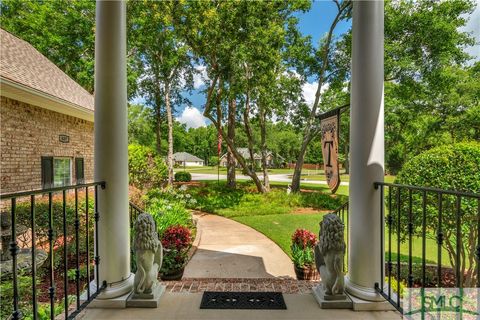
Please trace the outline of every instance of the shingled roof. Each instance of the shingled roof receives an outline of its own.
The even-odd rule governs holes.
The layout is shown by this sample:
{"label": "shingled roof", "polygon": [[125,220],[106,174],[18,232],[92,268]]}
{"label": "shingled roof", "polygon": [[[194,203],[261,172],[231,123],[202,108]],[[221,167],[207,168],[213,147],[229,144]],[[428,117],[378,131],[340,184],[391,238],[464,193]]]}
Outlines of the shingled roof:
{"label": "shingled roof", "polygon": [[201,162],[205,161],[193,155],[186,152],[176,152],[178,153],[174,153],[173,156],[174,161],[178,161],[195,162]]}
{"label": "shingled roof", "polygon": [[0,28],[0,77],[42,93],[65,101],[90,111],[94,111],[94,97],[38,51],[33,46],[21,39]]}

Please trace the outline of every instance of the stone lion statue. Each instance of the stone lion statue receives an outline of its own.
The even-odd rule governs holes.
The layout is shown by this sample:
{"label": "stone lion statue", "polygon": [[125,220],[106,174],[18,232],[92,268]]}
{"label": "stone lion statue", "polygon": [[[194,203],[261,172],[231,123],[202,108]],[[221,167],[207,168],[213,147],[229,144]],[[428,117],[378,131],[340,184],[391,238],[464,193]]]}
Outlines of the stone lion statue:
{"label": "stone lion statue", "polygon": [[344,240],[344,225],[340,219],[336,214],[326,214],[320,224],[319,241],[315,248],[315,256],[316,266],[321,276],[323,288],[326,295],[344,295],[344,275],[343,270],[344,258],[346,246]]}
{"label": "stone lion statue", "polygon": [[163,256],[163,250],[161,242],[159,241],[155,223],[152,216],[146,213],[143,213],[138,216],[134,226],[134,249],[136,257],[137,269],[134,279],[134,294],[151,294],[158,283],[157,276],[162,264]]}

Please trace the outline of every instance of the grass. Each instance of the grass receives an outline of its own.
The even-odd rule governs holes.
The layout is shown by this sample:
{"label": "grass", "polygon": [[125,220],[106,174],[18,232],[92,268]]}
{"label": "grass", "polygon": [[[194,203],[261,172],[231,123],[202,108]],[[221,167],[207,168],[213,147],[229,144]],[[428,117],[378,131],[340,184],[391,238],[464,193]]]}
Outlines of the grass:
{"label": "grass", "polygon": [[238,188],[233,190],[226,187],[225,182],[221,182],[219,186],[216,181],[203,182],[203,186],[190,188],[189,192],[196,201],[195,209],[218,214],[230,218],[237,216],[246,216],[286,214],[293,212],[296,208],[307,207],[322,210],[328,210],[333,211],[346,201],[346,197],[317,192],[305,192],[287,194],[286,189],[286,185],[273,185],[271,192],[264,194],[257,193],[255,187],[252,182],[248,181],[238,183]]}
{"label": "grass", "polygon": [[232,219],[249,226],[262,233],[276,243],[285,253],[291,257],[291,252],[290,247],[292,235],[297,228],[301,228],[306,229],[318,235],[319,221],[321,221],[323,214],[319,213],[320,214],[307,214],[303,215],[295,214],[284,214],[256,216],[237,216]]}
{"label": "grass", "polygon": [[[308,175],[302,174],[302,178],[304,182],[309,180],[316,181],[326,181],[325,175],[323,174],[318,174]],[[347,174],[341,174],[340,179],[341,182],[349,182],[350,178],[351,177]],[[385,182],[393,183],[394,179],[395,181],[395,176],[387,175],[383,178]]]}
{"label": "grass", "polygon": [[[308,204],[315,200],[305,200],[309,195],[314,199],[321,194],[332,195],[327,185],[320,185],[302,181],[300,199],[295,195],[286,196],[286,189],[290,182],[271,182],[273,194],[262,195],[255,192],[255,188],[251,182],[238,180],[244,187],[249,185],[247,193],[236,203],[212,212],[247,225],[262,233],[280,246],[289,256],[291,255],[290,246],[291,236],[297,228],[303,228],[318,234],[319,228],[318,226],[325,212],[320,212],[323,201],[313,206],[320,211],[315,214],[291,214],[295,209]],[[426,257],[427,263],[435,263],[437,259],[437,246],[435,241],[427,238],[426,245]],[[417,237],[413,239],[412,251],[414,263],[422,263],[422,253],[421,238]],[[400,252],[401,262],[408,262],[408,241],[400,244]],[[396,263],[397,251],[396,236],[392,233],[392,261]],[[343,196],[348,197],[348,186],[340,186],[334,197]],[[442,249],[442,265],[450,266],[447,250]],[[385,176],[385,182],[393,182],[395,176]],[[338,204],[344,203],[347,198],[341,197]],[[205,183],[210,186],[218,184],[210,181]],[[388,239],[386,237],[385,248],[388,248]],[[384,255],[388,259],[388,251]],[[222,188],[224,182],[221,182],[220,189]],[[286,169],[273,169],[277,171]]]}
{"label": "grass", "polygon": [[[301,228],[306,229],[318,235],[319,231],[319,223],[325,213],[320,213],[316,214],[306,214],[302,215],[298,214],[257,215],[240,216],[236,216],[231,219],[251,227],[265,235],[273,241],[291,258],[291,237],[297,228]],[[427,263],[434,264],[437,260],[437,248],[435,240],[427,239],[426,244],[426,259]],[[412,254],[413,256],[413,263],[422,263],[422,257],[421,238],[414,238]],[[401,243],[400,250],[400,258],[401,262],[408,262],[408,242]],[[392,262],[397,262],[397,257],[396,236],[392,234]],[[442,265],[446,266],[450,266],[447,251],[442,249]],[[388,249],[388,238],[384,246]],[[388,250],[385,254],[386,261],[388,259]]]}

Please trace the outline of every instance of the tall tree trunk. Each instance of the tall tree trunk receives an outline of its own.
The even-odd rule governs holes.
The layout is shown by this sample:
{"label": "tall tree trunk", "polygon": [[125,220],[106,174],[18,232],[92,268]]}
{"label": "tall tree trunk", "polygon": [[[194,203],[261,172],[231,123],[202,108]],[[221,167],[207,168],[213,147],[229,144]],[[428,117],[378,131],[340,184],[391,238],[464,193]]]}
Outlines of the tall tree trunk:
{"label": "tall tree trunk", "polygon": [[160,101],[157,100],[155,104],[156,104],[154,112],[155,112],[155,125],[156,145],[156,150],[158,155],[161,155],[161,110],[160,112],[161,105]]}
{"label": "tall tree trunk", "polygon": [[312,131],[314,121],[316,121],[316,116],[321,94],[321,89],[325,80],[325,72],[327,71],[329,62],[328,58],[330,50],[330,46],[334,29],[341,18],[343,13],[351,3],[347,2],[338,7],[338,11],[331,25],[323,48],[322,57],[322,66],[319,75],[318,85],[315,96],[315,100],[306,123],[303,136],[303,139],[300,151],[296,164],[292,180],[291,190],[297,193],[300,189],[300,185],[301,171],[304,163],[305,155],[308,146],[314,135]]}
{"label": "tall tree trunk", "polygon": [[[296,192],[300,191],[300,181],[302,169],[304,163],[305,155],[308,145],[311,139],[310,138],[310,128],[306,128],[309,130],[305,130],[300,151],[295,165],[294,173],[292,179],[291,191]],[[309,126],[309,124],[306,125]]]}
{"label": "tall tree trunk", "polygon": [[244,120],[244,124],[248,142],[248,147],[250,158],[251,164],[250,162],[250,167],[252,171],[255,171],[256,166],[255,162],[254,153],[254,141],[253,134],[249,119],[250,111],[249,93],[247,91],[246,98],[244,112],[243,116]]}
{"label": "tall tree trunk", "polygon": [[345,143],[344,147],[345,151],[345,160],[344,164],[345,170],[345,174],[349,174],[349,147],[348,143]]}
{"label": "tall tree trunk", "polygon": [[165,84],[165,103],[167,115],[168,131],[168,153],[167,157],[168,177],[168,185],[173,187],[173,180],[174,176],[173,171],[173,127],[172,110],[171,110],[169,86]]}
{"label": "tall tree trunk", "polygon": [[260,118],[259,116],[260,121],[259,121],[261,133],[261,154],[262,160],[263,178],[263,182],[264,186],[267,191],[270,191],[270,188],[268,172],[267,159],[266,160],[267,154],[266,133],[266,114],[265,109],[260,106]]}
{"label": "tall tree trunk", "polygon": [[[227,183],[228,187],[232,188],[236,188],[236,163],[234,154],[234,150],[235,146],[228,143],[227,148]],[[235,140],[235,126],[236,106],[236,102],[234,98],[230,98],[228,102],[228,118],[227,125],[228,139],[234,142]]]}
{"label": "tall tree trunk", "polygon": [[[214,118],[211,113],[213,92],[220,77],[219,75],[216,75],[211,83],[210,87],[207,94],[207,101],[205,105],[204,116],[208,118],[218,129],[228,147],[240,165],[245,171],[248,176],[251,177],[259,192],[265,193],[266,191],[262,183],[258,177],[255,172],[252,172],[242,155],[238,151],[235,147],[234,142],[224,131],[221,126],[219,120]],[[217,102],[217,114],[221,113],[221,108]]]}

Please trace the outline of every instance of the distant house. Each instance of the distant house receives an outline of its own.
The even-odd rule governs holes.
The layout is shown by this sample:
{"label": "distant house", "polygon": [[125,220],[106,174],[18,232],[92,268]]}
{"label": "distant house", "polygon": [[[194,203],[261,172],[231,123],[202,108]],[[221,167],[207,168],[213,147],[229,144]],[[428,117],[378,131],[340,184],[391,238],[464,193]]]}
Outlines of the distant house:
{"label": "distant house", "polygon": [[[277,166],[281,164],[285,161],[285,159],[279,155],[275,155],[272,151],[267,151],[266,161],[268,167],[272,167]],[[237,148],[237,151],[246,159],[247,163],[250,163],[250,159],[251,159],[250,155],[249,150],[248,148]],[[261,165],[262,158],[261,154],[257,153],[254,153],[254,159],[256,166],[260,167]],[[225,153],[225,154],[221,156],[219,160],[220,166],[222,166],[226,167],[227,165],[227,153]],[[240,166],[239,165],[235,158],[236,167]]]}
{"label": "distant house", "polygon": [[173,156],[174,164],[178,166],[204,166],[204,160],[201,159],[193,155],[186,152],[178,152],[173,154]]}
{"label": "distant house", "polygon": [[0,28],[0,47],[1,51],[0,74],[1,105],[0,110],[1,126],[0,185],[1,193],[10,193],[35,189],[56,187],[92,181],[93,177],[94,131],[94,97],[27,42]]}

